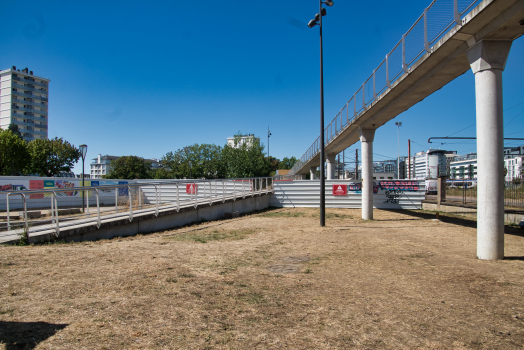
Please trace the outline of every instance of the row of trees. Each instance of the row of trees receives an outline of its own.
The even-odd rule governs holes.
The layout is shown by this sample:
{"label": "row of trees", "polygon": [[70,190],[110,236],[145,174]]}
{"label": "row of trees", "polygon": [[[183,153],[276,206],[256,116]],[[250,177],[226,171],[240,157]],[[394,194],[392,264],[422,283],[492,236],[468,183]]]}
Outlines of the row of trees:
{"label": "row of trees", "polygon": [[61,138],[47,139],[36,139],[30,142],[23,140],[18,129],[11,127],[5,130],[0,130],[0,175],[9,176],[29,175],[50,176],[54,176],[63,171],[69,172],[73,166],[80,158],[80,153],[77,148]]}
{"label": "row of trees", "polygon": [[[150,169],[150,164],[142,158],[133,156],[123,156],[112,162],[111,169],[105,178],[122,179],[143,179],[147,178],[158,179],[204,178],[208,179],[215,178],[234,178],[272,176],[277,169],[290,169],[296,161],[295,157],[285,158],[281,161],[272,157],[268,159],[263,153],[264,147],[256,137],[252,142],[244,143],[238,148],[227,145],[223,147],[213,144],[196,144],[182,148],[174,152],[168,152],[161,160],[161,167],[156,169]],[[236,135],[236,141],[240,140],[240,135]]]}
{"label": "row of trees", "polygon": [[[212,144],[195,144],[164,155],[159,168],[151,169],[151,164],[142,158],[134,156],[127,156],[121,157],[112,162],[110,172],[104,177],[116,179],[140,179],[223,178],[237,178],[270,176],[274,175],[277,169],[290,169],[297,161],[295,157],[285,157],[282,161],[273,157],[269,159],[264,155],[264,147],[257,138],[253,138],[251,142],[239,143],[241,135],[236,135],[235,144],[242,144],[237,147],[232,147],[227,144],[223,147]],[[62,171],[69,172],[74,165],[81,157],[79,149],[61,138],[47,139],[36,139],[30,142],[24,141],[16,125],[12,124],[7,130],[0,130],[0,175],[23,175],[56,176]]]}

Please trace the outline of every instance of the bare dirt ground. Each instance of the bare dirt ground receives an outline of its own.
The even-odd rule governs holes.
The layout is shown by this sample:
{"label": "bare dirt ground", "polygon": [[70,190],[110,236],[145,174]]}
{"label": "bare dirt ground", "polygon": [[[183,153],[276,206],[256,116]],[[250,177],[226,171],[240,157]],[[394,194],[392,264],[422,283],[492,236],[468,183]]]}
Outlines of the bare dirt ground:
{"label": "bare dirt ground", "polygon": [[319,227],[318,209],[297,208],[270,210],[230,220],[208,222],[150,235],[104,241],[26,246],[0,246],[0,349],[400,349],[521,349],[524,345],[524,237],[518,228],[506,227],[506,260],[484,261],[476,259],[476,222],[441,214],[438,222],[434,214],[417,211],[375,211],[375,221],[361,221],[360,210],[328,209],[325,229]]}

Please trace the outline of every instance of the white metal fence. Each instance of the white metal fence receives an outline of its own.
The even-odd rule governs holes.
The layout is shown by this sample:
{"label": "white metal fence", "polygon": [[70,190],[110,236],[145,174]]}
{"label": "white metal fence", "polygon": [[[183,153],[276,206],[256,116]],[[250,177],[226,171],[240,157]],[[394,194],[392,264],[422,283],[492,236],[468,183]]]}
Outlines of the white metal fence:
{"label": "white metal fence", "polygon": [[152,214],[158,216],[160,212],[174,210],[179,211],[184,208],[223,202],[256,195],[272,193],[272,177],[258,178],[209,180],[162,180],[153,182],[137,180],[131,183],[100,186],[57,188],[44,190],[0,191],[0,241],[10,241],[14,236],[42,234],[50,231],[58,237],[62,229],[67,228],[94,225],[99,227],[103,223],[124,218],[130,221],[137,217]]}
{"label": "white metal fence", "polygon": [[[327,144],[331,141],[353,121],[366,111],[368,107],[390,88],[395,81],[404,73],[408,73],[412,65],[424,54],[433,52],[433,45],[456,24],[461,25],[462,19],[479,0],[433,0],[416,21],[378,66],[341,109],[334,118],[324,130],[324,143]],[[320,135],[297,162],[288,174],[296,174],[306,163],[320,152]]]}
{"label": "white metal fence", "polygon": [[[373,185],[373,204],[375,208],[386,209],[421,209],[423,200],[425,199],[425,180],[374,180]],[[270,205],[276,207],[319,207],[320,203],[320,180],[305,180],[303,181],[274,181],[274,193],[270,200]],[[362,208],[362,182],[350,180],[326,180],[325,204],[329,208]]]}

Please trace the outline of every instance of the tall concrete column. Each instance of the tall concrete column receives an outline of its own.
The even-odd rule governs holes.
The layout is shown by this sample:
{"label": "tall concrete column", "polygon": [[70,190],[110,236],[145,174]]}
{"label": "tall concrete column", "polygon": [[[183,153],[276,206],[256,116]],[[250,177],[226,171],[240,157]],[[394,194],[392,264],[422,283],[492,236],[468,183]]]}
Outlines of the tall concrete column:
{"label": "tall concrete column", "polygon": [[335,170],[336,154],[326,154],[327,172],[327,179],[330,180],[334,179],[335,177]]}
{"label": "tall concrete column", "polygon": [[310,180],[315,180],[316,178],[316,174],[317,168],[316,166],[312,166],[311,168],[310,166]]}
{"label": "tall concrete column", "polygon": [[373,143],[375,131],[374,129],[365,129],[359,128],[360,134],[362,161],[362,219],[367,220],[373,220]]}
{"label": "tall concrete column", "polygon": [[467,56],[475,77],[476,109],[477,141],[477,167],[478,171],[477,184],[477,258],[482,259],[492,260],[504,258],[504,182],[503,133],[503,108],[502,75],[511,46],[511,41],[497,41],[481,40],[467,51]]}

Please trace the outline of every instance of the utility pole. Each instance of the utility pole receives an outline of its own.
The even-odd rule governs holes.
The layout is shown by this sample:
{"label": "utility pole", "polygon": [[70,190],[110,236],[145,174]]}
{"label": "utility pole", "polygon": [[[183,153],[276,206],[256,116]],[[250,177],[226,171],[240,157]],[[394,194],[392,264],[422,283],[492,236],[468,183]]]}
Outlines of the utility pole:
{"label": "utility pole", "polygon": [[340,179],[340,154],[338,154],[338,159],[337,174],[337,179]]}
{"label": "utility pole", "polygon": [[344,180],[345,178],[345,148],[343,151],[343,158],[342,156],[343,160],[343,171],[342,176]]}
{"label": "utility pole", "polygon": [[398,144],[398,148],[397,165],[397,178],[400,178],[400,172],[399,155],[399,143],[400,145],[399,138],[399,129],[402,125],[402,122],[396,122],[395,124],[397,127]]}
{"label": "utility pole", "polygon": [[411,165],[412,161],[411,157],[410,148],[411,142],[409,138],[408,140],[408,158],[409,162],[408,173],[408,178],[411,179]]}
{"label": "utility pole", "polygon": [[359,177],[358,174],[358,163],[359,165],[358,156],[358,149],[356,149],[355,152],[356,152],[355,157],[356,162],[355,171],[355,178],[357,181]]}

